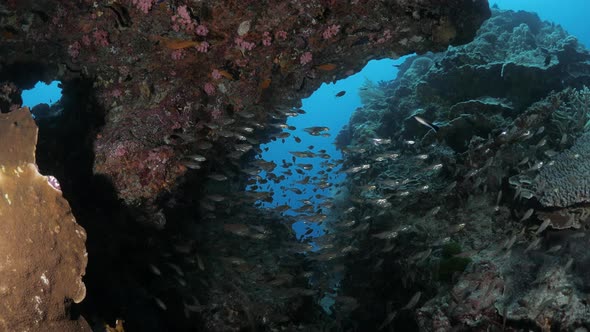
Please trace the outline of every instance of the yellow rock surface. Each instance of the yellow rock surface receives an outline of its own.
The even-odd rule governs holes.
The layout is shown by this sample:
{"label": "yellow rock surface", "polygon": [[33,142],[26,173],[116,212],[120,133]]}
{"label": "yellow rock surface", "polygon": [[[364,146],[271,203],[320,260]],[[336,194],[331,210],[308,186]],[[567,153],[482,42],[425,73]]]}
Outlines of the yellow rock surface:
{"label": "yellow rock surface", "polygon": [[0,331],[92,331],[84,319],[73,320],[69,317],[68,308],[72,301],[78,303],[84,299],[86,291],[82,278],[87,264],[87,255],[85,246],[86,234],[83,228],[76,223],[68,203],[63,197],[61,191],[48,184],[48,178],[40,174],[35,163],[35,150],[38,129],[28,109],[21,109],[10,113],[0,115]]}

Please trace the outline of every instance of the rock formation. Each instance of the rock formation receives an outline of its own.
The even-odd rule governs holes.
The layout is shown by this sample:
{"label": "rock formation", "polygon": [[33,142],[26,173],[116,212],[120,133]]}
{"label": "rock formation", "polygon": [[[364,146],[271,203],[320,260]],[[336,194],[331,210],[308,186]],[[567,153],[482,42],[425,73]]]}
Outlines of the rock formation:
{"label": "rock formation", "polygon": [[35,150],[37,139],[37,127],[28,109],[19,109],[7,114],[0,114],[0,195],[0,233],[2,237],[0,244],[0,292],[2,299],[0,306],[0,329],[8,331],[91,331],[90,327],[82,317],[71,317],[70,307],[72,302],[79,303],[86,297],[86,289],[82,280],[88,259],[85,246],[86,234],[84,229],[77,224],[68,203],[63,197],[59,184],[54,177],[40,175],[35,162]]}

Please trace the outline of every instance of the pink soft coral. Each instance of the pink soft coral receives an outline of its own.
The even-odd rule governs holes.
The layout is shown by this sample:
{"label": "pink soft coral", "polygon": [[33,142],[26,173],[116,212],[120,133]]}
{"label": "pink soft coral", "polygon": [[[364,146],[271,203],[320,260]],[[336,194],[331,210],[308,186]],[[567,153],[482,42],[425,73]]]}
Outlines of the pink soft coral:
{"label": "pink soft coral", "polygon": [[139,10],[146,14],[147,14],[153,5],[154,1],[155,0],[131,0],[132,4],[136,6]]}
{"label": "pink soft coral", "polygon": [[205,91],[207,95],[213,95],[215,93],[215,89],[214,85],[209,82],[206,82],[204,86],[204,91]]}
{"label": "pink soft coral", "polygon": [[302,54],[300,58],[300,62],[302,65],[306,65],[308,63],[312,61],[313,57],[311,52],[306,52]]}
{"label": "pink soft coral", "polygon": [[340,29],[340,25],[335,25],[330,26],[325,30],[323,31],[322,36],[326,40],[331,38],[336,35],[337,35]]}
{"label": "pink soft coral", "polygon": [[[180,31],[181,28],[188,32],[192,32],[198,27],[191,17],[187,5],[182,5],[177,8],[177,13],[171,17],[173,24],[172,28],[176,31]],[[202,26],[197,33],[197,34],[205,36],[208,32],[205,26]]]}
{"label": "pink soft coral", "polygon": [[100,46],[107,46],[109,45],[108,36],[108,32],[107,32],[103,30],[97,30],[93,32],[94,41],[95,45]]}
{"label": "pink soft coral", "polygon": [[264,46],[271,46],[272,42],[272,39],[270,35],[270,32],[266,31],[263,33],[262,42]]}
{"label": "pink soft coral", "polygon": [[243,51],[247,50],[248,51],[252,50],[255,46],[255,44],[251,42],[249,42],[245,40],[241,37],[236,37],[235,40],[234,40],[237,46],[237,48],[242,50]]}

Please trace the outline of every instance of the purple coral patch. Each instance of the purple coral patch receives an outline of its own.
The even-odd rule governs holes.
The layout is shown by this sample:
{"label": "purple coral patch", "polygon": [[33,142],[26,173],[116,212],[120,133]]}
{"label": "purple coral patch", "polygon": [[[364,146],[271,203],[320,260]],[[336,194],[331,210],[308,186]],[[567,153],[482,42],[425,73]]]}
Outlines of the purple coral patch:
{"label": "purple coral patch", "polygon": [[48,182],[50,185],[52,187],[57,190],[61,192],[61,186],[59,182],[54,176],[50,175],[46,177]]}

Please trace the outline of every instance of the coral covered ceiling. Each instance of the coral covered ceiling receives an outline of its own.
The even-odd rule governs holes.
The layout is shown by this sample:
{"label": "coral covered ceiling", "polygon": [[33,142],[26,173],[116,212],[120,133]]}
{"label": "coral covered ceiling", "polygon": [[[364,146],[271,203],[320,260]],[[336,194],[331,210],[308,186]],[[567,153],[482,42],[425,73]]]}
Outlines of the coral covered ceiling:
{"label": "coral covered ceiling", "polygon": [[[449,45],[468,42],[474,35],[481,22],[490,15],[487,0],[374,1],[370,0],[335,1],[323,0],[293,1],[168,1],[135,0],[131,1],[6,1],[0,8],[0,28],[3,46],[0,50],[1,80],[14,83],[13,90],[30,86],[38,79],[66,81],[82,77],[93,81],[95,95],[107,122],[95,136],[95,172],[109,175],[120,197],[129,204],[150,206],[158,195],[171,189],[188,167],[180,162],[183,156],[198,151],[198,142],[212,143],[212,147],[198,152],[214,162],[241,158],[232,147],[240,139],[223,131],[235,132],[242,124],[258,124],[252,138],[264,139],[266,124],[286,119],[285,111],[326,81],[332,81],[355,73],[371,58],[396,57],[410,53],[443,50]],[[35,64],[28,77],[13,77],[17,67],[28,63]],[[164,223],[156,212],[151,223]],[[189,164],[192,169],[200,166]]]}

